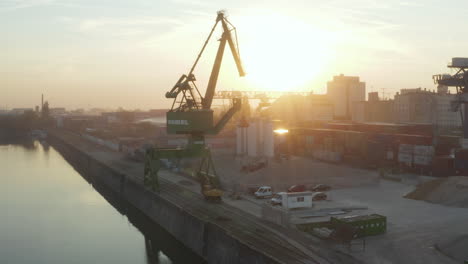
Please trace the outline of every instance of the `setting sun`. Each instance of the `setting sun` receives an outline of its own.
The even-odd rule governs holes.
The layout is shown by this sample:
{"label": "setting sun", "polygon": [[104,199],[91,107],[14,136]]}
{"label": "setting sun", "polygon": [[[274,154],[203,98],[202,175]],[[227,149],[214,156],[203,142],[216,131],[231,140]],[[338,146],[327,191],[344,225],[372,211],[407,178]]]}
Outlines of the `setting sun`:
{"label": "setting sun", "polygon": [[307,83],[313,80],[326,64],[329,57],[330,50],[328,50],[332,43],[331,34],[303,22],[290,17],[273,14],[266,14],[249,17],[245,17],[238,19],[242,27],[244,39],[241,54],[248,72],[247,81],[253,89],[266,90],[289,91],[299,90],[304,87]]}
{"label": "setting sun", "polygon": [[287,129],[278,129],[274,130],[275,133],[280,134],[284,134],[289,132],[289,130]]}

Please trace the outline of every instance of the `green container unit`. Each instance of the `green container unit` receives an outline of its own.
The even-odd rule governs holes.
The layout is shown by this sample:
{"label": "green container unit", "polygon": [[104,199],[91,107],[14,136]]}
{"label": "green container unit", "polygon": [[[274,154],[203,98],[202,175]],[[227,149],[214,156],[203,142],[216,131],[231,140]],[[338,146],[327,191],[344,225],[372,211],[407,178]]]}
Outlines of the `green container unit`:
{"label": "green container unit", "polygon": [[378,214],[372,214],[366,215],[353,216],[341,218],[331,217],[330,221],[333,225],[340,224],[349,224],[353,226],[358,227],[360,230],[358,237],[361,237],[373,235],[377,235],[385,233],[387,225],[386,217]]}
{"label": "green container unit", "polygon": [[198,110],[200,111],[178,112],[167,112],[167,134],[189,134],[195,132],[207,132],[213,129],[213,110]]}
{"label": "green container unit", "polygon": [[312,233],[313,230],[317,228],[326,228],[333,229],[332,223],[329,221],[320,221],[322,222],[317,222],[302,224],[297,224],[296,227],[300,230],[304,232]]}

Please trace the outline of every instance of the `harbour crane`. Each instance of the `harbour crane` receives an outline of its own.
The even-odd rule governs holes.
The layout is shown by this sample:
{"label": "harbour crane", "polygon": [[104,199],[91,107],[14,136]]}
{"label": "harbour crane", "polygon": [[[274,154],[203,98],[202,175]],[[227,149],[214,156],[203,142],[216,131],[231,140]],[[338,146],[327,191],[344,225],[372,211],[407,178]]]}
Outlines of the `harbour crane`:
{"label": "harbour crane", "polygon": [[[452,75],[448,74],[442,74],[434,75],[433,78],[434,82],[439,85],[443,85],[449,87],[456,87],[457,94],[455,100],[451,102],[451,110],[455,112],[460,110],[461,119],[463,130],[463,137],[468,140],[468,73],[468,58],[452,58],[452,63],[447,66],[450,68],[456,70],[456,73]],[[464,103],[465,107],[461,107]]]}
{"label": "harbour crane", "polygon": [[[145,156],[144,183],[155,191],[159,189],[158,172],[161,166],[160,159],[202,158],[196,176],[201,186],[201,191],[206,200],[221,200],[222,191],[220,189],[219,179],[212,160],[210,150],[205,144],[205,135],[214,135],[219,133],[226,124],[241,107],[241,98],[232,98],[230,109],[224,114],[216,124],[214,122],[212,104],[226,44],[228,44],[234,59],[240,77],[246,76],[240,57],[236,29],[228,20],[222,10],[217,13],[216,21],[195,61],[188,74],[182,75],[170,91],[166,93],[165,97],[174,100],[171,108],[166,114],[167,134],[183,134],[188,136],[188,143],[185,148],[181,149],[160,148],[154,147],[147,149]],[[222,33],[214,63],[204,96],[200,92],[196,85],[194,71],[204,51],[216,28],[220,23],[222,28]]]}

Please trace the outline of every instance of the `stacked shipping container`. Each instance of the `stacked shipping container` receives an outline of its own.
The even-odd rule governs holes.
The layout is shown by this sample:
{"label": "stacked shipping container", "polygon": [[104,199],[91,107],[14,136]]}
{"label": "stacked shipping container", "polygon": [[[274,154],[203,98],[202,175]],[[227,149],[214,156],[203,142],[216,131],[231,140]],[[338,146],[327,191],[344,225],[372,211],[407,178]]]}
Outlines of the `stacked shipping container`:
{"label": "stacked shipping container", "polygon": [[[319,160],[334,162],[344,161],[351,164],[368,167],[397,166],[415,169],[424,169],[424,171],[432,170],[447,173],[451,172],[448,168],[451,163],[449,156],[442,160],[436,156],[436,149],[433,145],[433,137],[426,135],[417,135],[400,133],[405,126],[389,126],[383,125],[378,129],[374,128],[367,132],[354,131],[350,130],[307,128],[294,128],[290,129],[290,134],[291,152],[297,155],[303,155],[310,156]],[[451,142],[450,146],[454,146],[460,137],[446,136],[439,137],[441,142]],[[438,162],[433,163],[434,159]],[[376,131],[384,131],[387,133],[381,132]]]}

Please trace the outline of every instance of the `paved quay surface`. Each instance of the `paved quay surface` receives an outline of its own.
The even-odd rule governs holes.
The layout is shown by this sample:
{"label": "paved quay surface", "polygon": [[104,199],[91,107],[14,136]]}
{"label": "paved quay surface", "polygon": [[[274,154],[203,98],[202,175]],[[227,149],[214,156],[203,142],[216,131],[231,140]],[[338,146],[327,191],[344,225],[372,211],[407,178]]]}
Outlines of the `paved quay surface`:
{"label": "paved quay surface", "polygon": [[[288,229],[262,220],[258,218],[258,212],[254,204],[244,200],[236,201],[226,198],[220,203],[208,203],[202,197],[198,183],[191,181],[184,177],[168,171],[160,171],[160,182],[161,188],[158,195],[176,205],[183,210],[205,221],[215,224],[223,229],[230,235],[281,263],[362,263],[351,256],[338,251],[322,241],[305,235],[300,231]],[[122,172],[130,179],[139,183],[143,183],[143,164],[129,160],[122,154],[94,144],[81,137],[80,135],[64,131],[51,131],[54,136],[58,137],[105,164]],[[251,206],[247,211],[239,209]]]}

